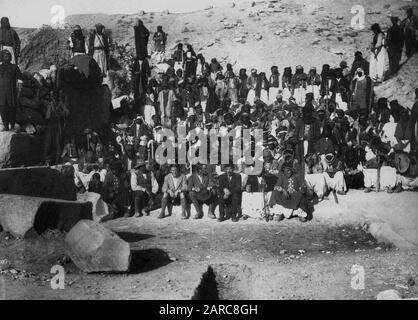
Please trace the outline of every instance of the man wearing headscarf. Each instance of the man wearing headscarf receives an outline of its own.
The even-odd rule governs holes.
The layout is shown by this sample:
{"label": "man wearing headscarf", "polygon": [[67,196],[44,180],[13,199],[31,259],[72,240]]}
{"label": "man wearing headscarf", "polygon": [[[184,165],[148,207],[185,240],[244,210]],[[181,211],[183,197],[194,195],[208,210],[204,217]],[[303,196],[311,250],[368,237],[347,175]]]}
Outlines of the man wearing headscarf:
{"label": "man wearing headscarf", "polygon": [[291,67],[288,67],[284,68],[284,71],[282,79],[283,97],[284,100],[289,101],[289,99],[291,96],[291,83],[293,76]]}
{"label": "man wearing headscarf", "polygon": [[317,73],[317,71],[316,67],[311,67],[311,68],[308,75],[307,82],[307,93],[313,93],[314,97],[314,99],[318,99],[321,97],[320,96],[321,76]]}
{"label": "man wearing headscarf", "polygon": [[275,101],[278,94],[278,92],[280,88],[280,74],[277,66],[272,66],[271,69],[271,74],[269,82],[269,104],[273,104]]}
{"label": "man wearing headscarf", "polygon": [[153,37],[154,43],[154,52],[157,56],[158,57],[158,61],[161,62],[165,51],[167,40],[167,34],[163,31],[162,26],[158,26],[156,31]]}
{"label": "man wearing headscarf", "polygon": [[386,36],[386,41],[388,49],[389,63],[389,71],[394,74],[398,70],[400,61],[402,56],[402,52],[404,44],[404,34],[402,28],[398,25],[399,17],[391,17],[392,26],[388,30]]}
{"label": "man wearing headscarf", "polygon": [[12,55],[7,49],[2,52],[3,61],[0,65],[0,112],[2,120],[3,126],[2,131],[15,130],[16,113],[16,109],[18,97],[20,89],[20,84],[18,88],[17,86],[18,80],[22,79],[21,71],[17,65],[11,63]]}
{"label": "man wearing headscarf", "polygon": [[72,53],[72,57],[79,55],[86,54],[86,44],[85,37],[80,26],[76,25],[68,41],[67,47]]}
{"label": "man wearing headscarf", "polygon": [[102,72],[103,77],[107,77],[108,72],[109,68],[109,57],[110,51],[109,42],[109,36],[104,32],[105,28],[101,23],[95,25],[95,30],[90,34],[89,41],[89,55],[93,57],[98,64]]}
{"label": "man wearing headscarf", "polygon": [[227,95],[229,99],[230,99],[232,103],[237,103],[238,101],[238,80],[234,73],[232,65],[228,63],[227,66],[227,70],[225,73],[225,80],[227,88]]}
{"label": "man wearing headscarf", "polygon": [[246,99],[248,94],[248,90],[249,92],[247,81],[248,83],[248,77],[246,73],[247,71],[246,69],[242,68],[239,73],[239,86],[238,95],[239,99],[244,99],[244,102]]}
{"label": "man wearing headscarf", "polygon": [[386,70],[387,72],[388,57],[387,50],[385,46],[385,36],[380,27],[378,23],[374,23],[371,28],[374,34],[373,41],[371,45],[371,50],[372,52],[370,60],[370,75],[373,81],[377,83],[383,82],[385,75]]}
{"label": "man wearing headscarf", "polygon": [[247,83],[249,90],[246,100],[251,106],[254,105],[254,101],[256,97],[256,90],[257,82],[258,78],[257,69],[253,69],[252,68],[250,77],[248,79]]}
{"label": "man wearing headscarf", "polygon": [[304,72],[304,68],[300,65],[296,67],[296,71],[292,78],[291,84],[292,86],[291,93],[292,91],[292,96],[295,97],[296,101],[298,105],[302,105],[305,101],[306,90],[307,76]]}
{"label": "man wearing headscarf", "polygon": [[[20,38],[14,29],[10,25],[8,17],[2,17],[0,24],[0,52],[6,50],[10,52],[12,56],[11,64],[17,64],[17,61],[20,54],[21,44]],[[0,61],[1,63],[1,58]]]}
{"label": "man wearing headscarf", "polygon": [[175,64],[174,65],[175,71],[179,70],[179,69],[183,70],[184,69],[185,57],[185,53],[183,50],[183,45],[184,44],[180,43],[177,45],[177,49],[174,52],[172,56],[172,60],[173,59]]}
{"label": "man wearing headscarf", "polygon": [[371,89],[372,91],[372,82],[369,76],[366,75],[363,69],[358,68],[356,72],[352,81],[351,86],[352,97],[351,102],[350,111],[355,110],[365,110],[368,112],[370,106],[372,94]]}
{"label": "man wearing headscarf", "polygon": [[135,42],[136,52],[137,56],[141,56],[148,57],[148,43],[150,34],[149,30],[145,27],[142,21],[143,20],[138,20],[136,26],[134,26]]}
{"label": "man wearing headscarf", "polygon": [[361,68],[363,71],[365,75],[369,75],[369,70],[370,66],[369,62],[365,59],[364,59],[362,54],[359,50],[355,53],[355,57],[352,65],[351,72],[351,79],[353,79],[356,73],[358,68]]}

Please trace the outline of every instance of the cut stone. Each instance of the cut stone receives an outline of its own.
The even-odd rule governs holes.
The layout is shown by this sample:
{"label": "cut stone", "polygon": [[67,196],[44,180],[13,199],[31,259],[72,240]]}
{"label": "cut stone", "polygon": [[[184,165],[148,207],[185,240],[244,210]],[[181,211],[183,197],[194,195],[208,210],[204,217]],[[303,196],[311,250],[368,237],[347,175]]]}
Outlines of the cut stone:
{"label": "cut stone", "polygon": [[120,273],[126,272],[129,270],[131,258],[130,246],[112,231],[95,222],[87,220],[83,220],[78,223],[67,235],[65,240],[67,247],[68,254],[77,267],[83,271],[89,273],[105,272]]}

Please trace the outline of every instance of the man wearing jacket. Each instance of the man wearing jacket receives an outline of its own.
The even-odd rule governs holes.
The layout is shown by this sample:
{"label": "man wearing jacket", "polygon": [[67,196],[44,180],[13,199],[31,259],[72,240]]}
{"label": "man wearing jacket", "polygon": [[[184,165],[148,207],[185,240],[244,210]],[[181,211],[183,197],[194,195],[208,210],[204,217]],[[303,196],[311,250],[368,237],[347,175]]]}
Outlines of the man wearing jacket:
{"label": "man wearing jacket", "polygon": [[190,198],[195,208],[197,213],[194,219],[202,219],[204,215],[202,206],[205,204],[209,205],[209,209],[208,216],[212,219],[216,219],[214,213],[216,206],[215,200],[216,196],[208,173],[208,165],[202,165],[197,168],[197,172],[192,175],[189,179],[188,184],[188,189]]}
{"label": "man wearing jacket", "polygon": [[158,218],[162,219],[166,217],[165,212],[168,206],[169,216],[173,215],[172,214],[172,209],[173,205],[178,205],[180,202],[182,209],[182,220],[188,219],[186,212],[186,202],[187,182],[186,176],[181,174],[179,169],[175,164],[171,168],[171,172],[165,177],[164,182],[162,189],[163,195],[162,203],[161,212]]}
{"label": "man wearing jacket", "polygon": [[219,207],[220,215],[218,221],[222,222],[226,220],[226,211],[227,207],[230,207],[230,213],[233,222],[238,222],[240,217],[238,215],[238,208],[241,201],[242,193],[242,180],[241,175],[234,173],[234,165],[229,164],[225,166],[226,172],[219,177],[219,188],[220,192]]}

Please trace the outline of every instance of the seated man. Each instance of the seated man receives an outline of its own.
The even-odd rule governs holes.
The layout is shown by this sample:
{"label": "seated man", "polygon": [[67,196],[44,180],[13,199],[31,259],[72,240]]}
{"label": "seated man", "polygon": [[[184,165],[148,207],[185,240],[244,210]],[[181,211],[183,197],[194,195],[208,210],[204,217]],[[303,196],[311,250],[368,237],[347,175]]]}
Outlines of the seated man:
{"label": "seated man", "polygon": [[318,155],[313,154],[306,156],[305,163],[305,181],[309,190],[317,195],[319,202],[325,200],[329,200],[325,196],[327,190],[327,186],[325,178],[323,174],[323,168],[320,160]]}
{"label": "seated man", "polygon": [[135,211],[134,217],[141,217],[145,215],[149,216],[150,209],[153,204],[154,195],[158,192],[159,187],[154,175],[154,173],[147,170],[145,161],[140,159],[134,168],[131,173],[131,177],[130,181],[131,187],[133,194],[133,199]]}
{"label": "seated man", "polygon": [[178,205],[180,202],[182,209],[182,220],[188,219],[186,212],[186,199],[185,194],[187,191],[187,181],[186,176],[181,174],[178,166],[174,165],[171,168],[171,172],[166,176],[164,180],[164,184],[162,189],[163,195],[162,203],[161,212],[158,218],[161,219],[165,218],[165,211],[168,206],[169,216],[173,215],[172,214],[172,209],[173,205]]}
{"label": "seated man", "polygon": [[327,164],[327,170],[323,173],[326,181],[328,189],[335,192],[340,195],[346,195],[347,191],[347,188],[344,176],[344,165],[342,161],[340,161],[334,153],[329,153],[325,157]]}
{"label": "seated man", "polygon": [[204,215],[203,210],[203,204],[209,205],[209,209],[208,216],[212,219],[216,219],[214,213],[216,206],[216,194],[214,188],[211,184],[211,180],[209,176],[208,167],[207,165],[202,165],[197,167],[197,172],[192,175],[189,179],[188,184],[188,189],[190,198],[195,208],[197,213],[194,219],[202,219]]}
{"label": "seated man", "polygon": [[284,163],[282,169],[284,174],[280,174],[270,200],[270,206],[273,212],[279,216],[279,221],[285,218],[290,219],[293,217],[297,216],[301,222],[307,222],[308,214],[308,202],[305,196],[306,187],[294,173],[293,167],[291,163]]}
{"label": "seated man", "polygon": [[234,173],[234,165],[229,164],[225,166],[226,172],[219,177],[219,189],[220,193],[219,206],[220,215],[218,221],[222,222],[226,220],[226,210],[227,206],[230,206],[230,213],[232,216],[232,222],[239,222],[238,209],[242,195],[242,179],[240,174]]}

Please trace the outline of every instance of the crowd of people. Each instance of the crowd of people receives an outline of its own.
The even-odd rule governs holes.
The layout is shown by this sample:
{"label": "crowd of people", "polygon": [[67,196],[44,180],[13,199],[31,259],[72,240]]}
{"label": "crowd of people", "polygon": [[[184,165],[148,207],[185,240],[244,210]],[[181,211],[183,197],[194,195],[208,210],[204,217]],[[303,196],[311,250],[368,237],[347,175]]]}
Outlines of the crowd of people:
{"label": "crowd of people", "polygon": [[[366,60],[361,52],[355,52],[351,68],[345,60],[337,66],[323,65],[320,71],[312,66],[306,74],[304,66],[286,67],[281,75],[278,66],[272,66],[269,75],[256,69],[236,71],[230,63],[224,66],[214,58],[208,60],[201,54],[196,54],[191,44],[179,44],[172,54],[166,52],[167,34],[159,27],[153,38],[157,66],[150,65],[148,49],[149,31],[140,20],[135,27],[136,60],[132,67],[132,87],[133,99],[122,100],[120,108],[114,111],[111,124],[112,134],[106,138],[86,128],[86,138],[82,145],[66,144],[61,158],[66,174],[73,175],[79,192],[98,192],[116,215],[141,217],[161,207],[159,219],[172,215],[173,206],[181,206],[182,219],[189,219],[192,204],[196,211],[195,220],[204,217],[203,204],[209,205],[208,216],[221,222],[230,218],[235,222],[246,216],[242,205],[244,194],[261,192],[266,195],[263,216],[268,220],[274,217],[278,220],[296,217],[303,223],[311,218],[313,203],[327,200],[331,193],[336,201],[352,189],[362,189],[366,192],[385,190],[389,193],[418,189],[418,162],[416,156],[416,128],[418,108],[418,88],[415,93],[416,99],[411,109],[384,98],[374,99],[373,87],[384,81],[387,76],[398,71],[404,47],[409,58],[418,50],[417,40],[412,35],[418,28],[418,21],[412,10],[408,10],[406,19],[399,26],[399,18],[391,18],[393,25],[385,35],[378,24],[372,25],[373,37],[370,47],[370,61]],[[207,133],[214,129],[224,138],[233,130],[242,136],[243,129],[263,131],[263,141],[256,141],[254,134],[248,147],[254,152],[258,143],[263,145],[263,169],[258,175],[247,175],[245,169],[252,166],[242,161],[234,162],[231,149],[229,163],[192,164],[158,163],[154,154],[158,147],[169,142],[178,150],[182,137],[176,136],[171,142],[164,136],[165,128],[179,133],[179,127],[184,127],[187,135],[192,129]],[[91,40],[88,52],[78,25],[69,41],[69,49],[75,54],[91,53],[106,77],[108,69],[109,43],[103,32],[104,26],[98,24]],[[2,71],[11,65],[10,55],[5,52],[0,70],[0,79],[4,79]],[[208,152],[222,153],[218,146],[208,145]],[[151,78],[153,66],[160,71]],[[219,205],[219,216],[215,217],[215,210]]]}

